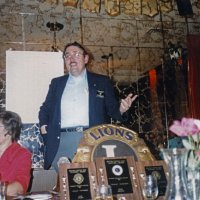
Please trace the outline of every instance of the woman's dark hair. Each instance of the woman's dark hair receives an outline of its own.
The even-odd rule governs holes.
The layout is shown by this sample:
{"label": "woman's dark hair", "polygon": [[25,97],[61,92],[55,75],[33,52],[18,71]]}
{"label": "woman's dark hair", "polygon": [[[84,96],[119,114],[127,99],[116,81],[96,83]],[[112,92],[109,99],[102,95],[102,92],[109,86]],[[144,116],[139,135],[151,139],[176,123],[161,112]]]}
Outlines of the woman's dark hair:
{"label": "woman's dark hair", "polygon": [[0,120],[4,126],[6,130],[7,130],[9,135],[11,135],[12,141],[17,141],[19,139],[22,127],[22,123],[21,118],[17,113],[9,111],[5,111],[1,113],[0,114]]}
{"label": "woman's dark hair", "polygon": [[81,49],[82,51],[83,49],[83,54],[85,55],[89,55],[88,51],[85,49],[86,48],[82,46],[82,45],[75,41],[76,42],[70,43],[69,43],[64,47],[63,56],[64,59],[65,53],[67,48],[71,46],[75,46]]}

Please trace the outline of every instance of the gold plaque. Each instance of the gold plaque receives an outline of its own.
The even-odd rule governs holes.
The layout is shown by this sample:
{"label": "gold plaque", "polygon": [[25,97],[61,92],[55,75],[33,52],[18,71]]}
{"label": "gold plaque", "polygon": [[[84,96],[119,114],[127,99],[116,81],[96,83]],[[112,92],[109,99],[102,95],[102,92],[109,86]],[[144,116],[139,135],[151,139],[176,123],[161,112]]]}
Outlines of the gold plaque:
{"label": "gold plaque", "polygon": [[78,147],[77,152],[72,162],[89,162],[94,160],[98,157],[112,157],[129,156],[133,156],[135,160],[155,160],[153,156],[148,148],[144,142],[143,139],[139,138],[137,133],[131,130],[121,126],[110,124],[106,124],[102,125],[96,126],[89,129],[84,132],[84,136],[80,143]]}

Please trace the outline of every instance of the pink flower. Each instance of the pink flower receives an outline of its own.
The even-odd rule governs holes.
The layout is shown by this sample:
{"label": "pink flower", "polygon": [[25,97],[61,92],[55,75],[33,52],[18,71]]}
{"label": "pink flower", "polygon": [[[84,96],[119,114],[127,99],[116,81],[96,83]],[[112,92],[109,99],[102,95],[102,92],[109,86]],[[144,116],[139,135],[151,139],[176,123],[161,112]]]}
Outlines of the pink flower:
{"label": "pink flower", "polygon": [[200,133],[200,128],[197,124],[196,119],[190,118],[182,118],[182,120],[180,121],[177,120],[173,122],[173,123],[169,128],[169,130],[176,134],[177,135],[182,137],[186,136],[193,135]]}
{"label": "pink flower", "polygon": [[168,129],[177,135],[183,137],[182,140],[183,146],[187,149],[193,150],[188,155],[188,163],[191,168],[193,168],[200,167],[200,120],[191,118],[182,118],[182,120],[180,121],[174,121],[172,125]]}

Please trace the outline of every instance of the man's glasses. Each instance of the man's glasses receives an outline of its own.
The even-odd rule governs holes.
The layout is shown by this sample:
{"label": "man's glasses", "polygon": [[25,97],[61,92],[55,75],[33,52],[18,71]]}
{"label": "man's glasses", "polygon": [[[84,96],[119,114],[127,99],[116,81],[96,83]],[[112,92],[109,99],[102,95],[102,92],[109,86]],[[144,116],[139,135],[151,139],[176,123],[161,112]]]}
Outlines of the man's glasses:
{"label": "man's glasses", "polygon": [[76,51],[75,51],[71,53],[66,53],[64,56],[65,59],[68,60],[73,57],[74,58],[80,58],[83,54],[83,53]]}

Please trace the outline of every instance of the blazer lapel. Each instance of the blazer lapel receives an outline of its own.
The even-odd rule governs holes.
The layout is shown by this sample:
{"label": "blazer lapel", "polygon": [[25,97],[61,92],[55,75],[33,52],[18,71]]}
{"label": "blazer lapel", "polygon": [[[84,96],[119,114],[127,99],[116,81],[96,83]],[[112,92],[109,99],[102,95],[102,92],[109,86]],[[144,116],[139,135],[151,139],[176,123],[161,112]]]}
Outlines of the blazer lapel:
{"label": "blazer lapel", "polygon": [[94,76],[92,75],[93,74],[87,71],[88,88],[89,90],[89,126],[91,123],[91,121],[94,121],[95,115],[95,108],[96,92],[96,82]]}

